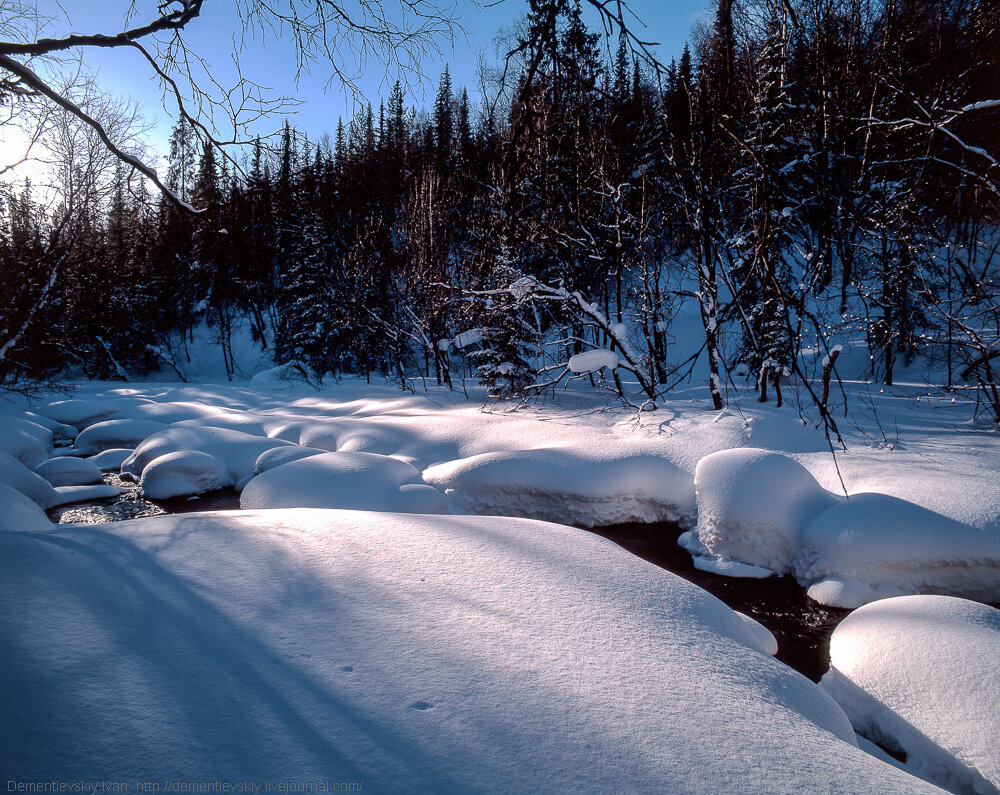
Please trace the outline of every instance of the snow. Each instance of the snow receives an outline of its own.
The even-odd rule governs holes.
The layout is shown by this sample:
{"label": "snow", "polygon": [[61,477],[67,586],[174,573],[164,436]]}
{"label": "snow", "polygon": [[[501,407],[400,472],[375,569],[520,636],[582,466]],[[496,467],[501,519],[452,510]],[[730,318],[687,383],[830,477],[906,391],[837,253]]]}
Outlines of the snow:
{"label": "snow", "polygon": [[56,493],[51,483],[27,467],[8,453],[0,450],[0,483],[5,485],[21,493],[45,509],[54,506],[57,501]]}
{"label": "snow", "polygon": [[683,544],[693,554],[710,558],[734,560],[778,573],[786,573],[792,569],[804,527],[815,515],[836,504],[837,498],[827,492],[802,465],[783,455],[759,449],[744,448],[721,451],[705,457],[697,465],[695,476],[698,521],[696,531],[684,539]]}
{"label": "snow", "polygon": [[433,487],[420,483],[420,472],[410,464],[388,456],[362,452],[327,452],[284,463],[268,469],[245,485],[241,494],[241,508],[248,509],[302,507],[356,509],[412,513],[445,513],[444,496]]}
{"label": "snow", "polygon": [[303,382],[307,379],[304,373],[308,373],[308,367],[296,361],[292,361],[255,374],[250,380],[251,387],[259,389],[271,389],[287,387]]}
{"label": "snow", "polygon": [[[0,534],[5,534],[11,532],[39,532],[51,530],[52,524],[42,509],[38,504],[21,492],[0,482]],[[11,609],[11,602],[4,601],[5,608],[2,612],[6,612]],[[4,657],[8,654],[10,650],[4,649]],[[9,682],[8,678],[2,677],[5,683]],[[0,748],[5,745],[0,742]]]}
{"label": "snow", "polygon": [[285,447],[275,447],[262,453],[255,461],[254,474],[260,474],[268,470],[286,463],[315,455],[321,454],[325,450],[308,447],[289,446]]}
{"label": "snow", "polygon": [[64,486],[87,485],[103,483],[101,471],[94,463],[74,457],[64,456],[57,456],[41,463],[35,470],[36,473],[47,480],[54,486]]}
{"label": "snow", "polygon": [[125,460],[131,456],[133,449],[129,448],[112,448],[88,457],[84,460],[90,461],[103,472],[120,471],[121,467]]}
{"label": "snow", "polygon": [[0,612],[3,719],[0,728],[5,774],[11,780],[175,779],[364,781],[364,789],[399,791],[575,790],[700,791],[933,792],[933,788],[859,750],[847,717],[822,689],[760,651],[760,633],[709,594],[585,531],[522,520],[299,509],[159,517],[99,526],[62,526],[43,533],[0,533],[0,601],[12,608]]}
{"label": "snow", "polygon": [[569,360],[568,367],[573,373],[588,373],[605,368],[614,369],[620,364],[618,354],[612,351],[603,349],[595,349],[573,355]]}
{"label": "snow", "polygon": [[821,685],[842,705],[859,733],[883,746],[906,754],[905,769],[952,791],[996,793],[1000,784],[1000,682],[1000,610],[970,601],[946,596],[907,596],[878,601],[856,610],[837,627],[831,641],[831,671],[824,676]]}
{"label": "snow", "polygon": [[4,416],[0,426],[0,451],[5,452],[32,469],[47,459],[52,449],[52,431],[25,418],[16,416]]}
{"label": "snow", "polygon": [[675,465],[660,457],[649,455],[635,455],[624,459],[602,458],[565,447],[486,453],[428,467],[422,474],[426,482],[443,490],[458,511],[473,513],[493,513],[499,510],[522,517],[546,519],[587,526],[625,522],[685,518],[692,505],[694,496],[689,476]]}
{"label": "snow", "polygon": [[[156,433],[146,439],[122,465],[122,472],[138,478],[145,476],[145,470],[162,457],[171,454],[181,454],[160,463],[159,473],[154,476],[152,484],[163,483],[165,489],[174,493],[165,496],[187,496],[201,493],[206,483],[212,483],[211,489],[231,486],[252,472],[257,458],[266,450],[291,444],[281,440],[269,439],[235,430],[205,426],[178,426]],[[183,457],[196,452],[205,457]],[[219,467],[209,463],[208,458],[216,459]],[[190,478],[186,487],[183,482],[186,472]],[[155,492],[161,493],[161,485],[153,485]]]}
{"label": "snow", "polygon": [[876,599],[905,594],[938,593],[964,596],[985,601],[1000,601],[1000,534],[972,527],[899,498],[875,493],[852,494],[846,499],[827,492],[803,466],[781,454],[751,448],[716,452],[699,461],[696,471],[698,510],[697,530],[683,535],[680,543],[694,555],[696,567],[731,576],[763,576],[770,572],[794,575],[814,600],[833,606],[851,609]]}
{"label": "snow", "polygon": [[234,485],[236,479],[228,473],[225,464],[216,456],[196,450],[181,450],[161,455],[155,458],[143,468],[140,480],[140,486],[144,496],[151,499],[167,499],[175,497],[194,495]]}
{"label": "snow", "polygon": [[1000,535],[974,528],[903,500],[883,494],[865,493],[852,495],[849,500],[817,516],[806,528],[795,567],[796,575],[801,582],[811,584],[810,596],[825,603],[845,607],[856,607],[875,598],[905,594],[934,593],[958,595],[989,602],[1000,602]]}
{"label": "snow", "polygon": [[166,423],[154,420],[140,419],[113,419],[96,423],[85,428],[76,439],[74,449],[83,455],[89,455],[116,448],[134,448],[151,435],[168,427]]}

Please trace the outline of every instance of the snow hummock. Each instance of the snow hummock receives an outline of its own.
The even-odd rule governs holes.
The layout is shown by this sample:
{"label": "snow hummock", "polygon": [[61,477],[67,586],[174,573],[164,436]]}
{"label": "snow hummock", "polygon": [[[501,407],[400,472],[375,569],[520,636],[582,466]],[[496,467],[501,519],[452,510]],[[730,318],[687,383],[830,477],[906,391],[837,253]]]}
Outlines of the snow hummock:
{"label": "snow hummock", "polygon": [[878,601],[858,609],[836,627],[831,642],[831,670],[822,679],[821,686],[843,706],[857,731],[882,746],[906,754],[906,769],[954,792],[996,793],[1000,787],[1000,696],[1000,611],[979,603],[947,596],[905,596]]}
{"label": "snow hummock", "polygon": [[568,369],[574,373],[582,374],[596,371],[603,368],[614,369],[619,365],[619,357],[616,352],[604,349],[595,349],[576,354],[570,357],[568,364]]}
{"label": "snow hummock", "polygon": [[144,496],[151,499],[168,499],[174,497],[194,495],[235,485],[233,478],[228,472],[223,462],[214,455],[196,450],[180,450],[155,457],[141,472],[140,487]]}
{"label": "snow hummock", "polygon": [[[205,483],[212,483],[211,489],[231,486],[253,472],[256,460],[264,451],[281,446],[289,446],[289,442],[267,438],[229,429],[194,425],[178,425],[154,434],[144,441],[122,465],[122,472],[139,478],[145,475],[145,470],[158,459],[169,454],[184,454],[160,463],[159,471],[151,482],[155,484],[159,481],[172,493],[160,497],[195,495],[207,490]],[[219,467],[209,463],[208,458],[215,458]],[[162,491],[159,485],[152,486],[158,492]],[[185,486],[184,477],[190,478]],[[191,456],[195,452],[202,456]]]}
{"label": "snow hummock", "polygon": [[77,437],[74,447],[81,455],[89,455],[116,448],[134,448],[150,436],[169,427],[166,423],[154,420],[142,419],[113,419],[100,422],[85,428]]}
{"label": "snow hummock", "polygon": [[907,594],[940,593],[993,602],[1000,601],[1000,534],[970,526],[893,496],[874,493],[854,493],[845,499],[823,489],[810,472],[794,460],[774,452],[747,448],[721,451],[701,459],[696,470],[698,517],[696,530],[682,535],[680,543],[693,554],[697,568],[733,576],[763,576],[769,572],[792,574],[814,600],[833,606],[851,609],[877,599]]}
{"label": "snow hummock", "polygon": [[68,456],[57,456],[43,462],[35,468],[36,473],[47,480],[54,486],[70,486],[98,484],[103,482],[100,468],[90,461]]}
{"label": "snow hummock", "polygon": [[88,457],[84,460],[90,461],[103,472],[120,471],[122,464],[133,454],[133,449],[129,448],[112,448]]}
{"label": "snow hummock", "polygon": [[[778,573],[791,572],[800,545],[802,532],[808,522],[819,513],[836,504],[838,499],[821,487],[813,476],[800,463],[780,454],[759,449],[743,448],[721,451],[707,456],[699,462],[695,473],[698,513],[697,530],[683,539],[682,544],[696,556],[735,561]],[[716,563],[714,570],[722,574],[733,573],[725,565]]]}
{"label": "snow hummock", "polygon": [[56,492],[49,481],[29,469],[22,463],[6,452],[0,450],[0,482],[26,496],[44,509],[54,506],[57,502]]}
{"label": "snow hummock", "polygon": [[[0,482],[0,534],[11,532],[37,532],[51,530],[53,526],[41,507],[22,492]],[[12,602],[4,602],[5,608],[1,613],[9,611],[12,607]],[[0,677],[5,683],[10,681],[5,677]],[[10,652],[5,648],[4,655]]]}
{"label": "snow hummock", "polygon": [[25,418],[16,416],[3,416],[0,422],[0,451],[8,453],[31,469],[48,459],[52,448],[52,431]]}
{"label": "snow hummock", "polygon": [[796,575],[801,582],[811,585],[809,596],[826,604],[852,608],[877,598],[907,594],[932,593],[960,596],[988,602],[1000,602],[1000,535],[977,529],[908,502],[885,494],[863,493],[851,495],[850,499],[817,516],[805,529],[795,567]]}
{"label": "snow hummock", "polygon": [[506,513],[532,518],[549,519],[587,526],[635,521],[653,521],[686,517],[694,498],[690,477],[669,460],[653,455],[636,455],[620,460],[605,460],[570,449],[550,448],[489,453],[431,466],[423,472],[424,481],[445,491],[451,503],[460,510],[472,513],[491,513],[500,507]]}
{"label": "snow hummock", "polygon": [[241,494],[241,508],[248,509],[302,507],[319,508],[338,508],[411,513],[442,513],[446,511],[444,496],[434,488],[420,482],[420,472],[410,464],[388,456],[361,452],[329,452],[301,458],[267,469],[245,485]]}
{"label": "snow hummock", "polygon": [[264,389],[286,388],[307,381],[308,368],[303,364],[297,361],[291,361],[255,374],[250,380],[250,385],[255,388]]}
{"label": "snow hummock", "polygon": [[101,525],[58,526],[45,533],[0,533],[0,604],[0,635],[6,643],[0,662],[4,772],[12,780],[176,779],[209,774],[213,780],[357,781],[367,790],[426,791],[560,790],[670,792],[932,792],[933,788],[859,750],[844,712],[821,689],[760,650],[761,636],[734,612],[702,590],[585,531],[524,520],[299,509],[179,515]]}

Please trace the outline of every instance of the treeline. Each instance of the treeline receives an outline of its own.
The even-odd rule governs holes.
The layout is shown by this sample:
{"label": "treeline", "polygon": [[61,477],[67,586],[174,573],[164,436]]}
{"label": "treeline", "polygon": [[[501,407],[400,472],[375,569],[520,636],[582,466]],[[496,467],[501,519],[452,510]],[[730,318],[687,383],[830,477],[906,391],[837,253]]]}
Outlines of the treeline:
{"label": "treeline", "polygon": [[[578,2],[533,0],[495,101],[472,105],[444,72],[430,111],[408,107],[401,87],[317,142],[286,124],[279,141],[255,144],[238,170],[183,122],[173,130],[167,183],[178,197],[205,212],[193,216],[166,198],[151,198],[119,167],[98,198],[68,197],[51,212],[40,212],[29,186],[6,196],[0,245],[0,378],[44,377],[72,365],[97,378],[174,366],[182,373],[185,341],[201,322],[215,328],[230,373],[233,326],[245,321],[278,362],[300,361],[315,373],[381,373],[402,381],[424,374],[450,386],[457,371],[478,376],[492,396],[532,396],[579,377],[588,378],[633,400],[653,402],[679,381],[706,370],[715,407],[724,405],[727,385],[746,378],[764,399],[790,380],[810,386],[834,365],[838,341],[864,339],[871,356],[870,376],[891,384],[898,364],[921,354],[940,362],[945,386],[971,385],[1000,420],[1000,293],[997,289],[997,208],[1000,174],[1000,3],[953,0],[719,0],[713,22],[699,30],[680,58],[657,70],[626,34],[613,43],[586,29]],[[701,316],[699,340],[679,339],[674,320],[684,314]]]}

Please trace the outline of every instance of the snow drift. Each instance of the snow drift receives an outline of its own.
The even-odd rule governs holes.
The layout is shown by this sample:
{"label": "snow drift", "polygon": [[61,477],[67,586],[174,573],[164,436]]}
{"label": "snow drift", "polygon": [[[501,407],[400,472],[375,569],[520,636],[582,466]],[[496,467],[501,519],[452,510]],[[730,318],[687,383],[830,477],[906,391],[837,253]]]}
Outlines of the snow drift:
{"label": "snow drift", "polygon": [[7,645],[0,663],[4,772],[12,779],[102,780],[108,777],[364,781],[364,789],[399,791],[573,790],[698,791],[932,792],[934,788],[858,750],[846,715],[820,688],[759,650],[760,639],[737,614],[703,591],[595,536],[570,528],[512,519],[399,515],[303,509],[254,513],[191,514],[97,526],[64,526],[43,534],[0,533],[0,604],[0,633]]}
{"label": "snow drift", "polygon": [[1000,611],[982,604],[945,596],[909,596],[882,600],[856,610],[835,629],[831,642],[831,669],[820,683],[844,708],[859,733],[894,751],[906,753],[906,768],[954,792],[996,793],[1000,784],[1000,678]]}

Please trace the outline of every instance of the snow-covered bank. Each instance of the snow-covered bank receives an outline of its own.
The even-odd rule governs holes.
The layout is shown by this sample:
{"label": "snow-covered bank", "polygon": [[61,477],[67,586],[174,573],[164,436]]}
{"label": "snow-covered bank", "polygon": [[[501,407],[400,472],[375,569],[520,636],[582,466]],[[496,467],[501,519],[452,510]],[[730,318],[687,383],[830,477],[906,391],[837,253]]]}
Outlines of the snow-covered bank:
{"label": "snow-covered bank", "polygon": [[969,601],[942,596],[910,596],[882,600],[856,610],[836,628],[831,643],[831,669],[820,684],[842,705],[859,733],[906,755],[906,768],[955,792],[997,793],[1000,781],[1000,670],[1000,610]]}
{"label": "snow-covered bank", "polygon": [[[139,444],[124,464],[151,497],[187,496],[226,486],[248,487],[248,507],[300,505],[422,511],[443,509],[432,488],[444,494],[451,513],[502,514],[589,526],[636,521],[675,521],[694,529],[685,542],[701,568],[731,575],[765,576],[772,572],[792,574],[821,602],[848,607],[897,594],[933,592],[1000,602],[1000,458],[997,435],[969,427],[965,407],[919,396],[914,388],[898,387],[877,396],[879,417],[856,416],[857,427],[841,423],[849,449],[833,457],[823,433],[803,423],[794,409],[749,403],[719,413],[710,411],[699,390],[678,391],[655,412],[637,413],[593,403],[592,393],[565,391],[559,403],[484,412],[480,403],[440,389],[417,395],[348,378],[318,392],[308,385],[258,379],[255,385],[82,385],[78,397],[47,402],[34,412],[15,415],[0,436],[0,448],[33,469],[52,456],[52,434],[80,429],[72,454]],[[378,500],[337,487],[313,477],[324,464],[290,464],[293,459],[324,452],[376,454],[415,467],[401,478],[389,476]],[[893,444],[873,444],[879,426],[899,429]],[[267,482],[288,493],[292,479],[296,496],[283,499]],[[393,461],[383,461],[384,474],[399,469]]]}
{"label": "snow-covered bank", "polygon": [[437,517],[298,509],[282,511],[200,514],[0,535],[0,628],[4,713],[0,738],[8,778],[104,779],[110,776],[364,780],[366,791],[426,788],[438,791],[534,790],[735,791],[934,791],[929,787],[856,748],[847,718],[822,690],[761,651],[761,632],[704,592],[584,531],[522,520],[468,517]]}
{"label": "snow-covered bank", "polygon": [[919,593],[949,594],[1000,603],[1000,531],[975,528],[896,497],[874,493],[851,494],[849,498],[826,492],[804,467],[782,454],[752,449],[732,449],[713,454],[699,461],[696,473],[698,526],[680,539],[703,568],[738,576],[790,574],[806,587],[811,598],[828,605],[853,608],[880,598]]}

